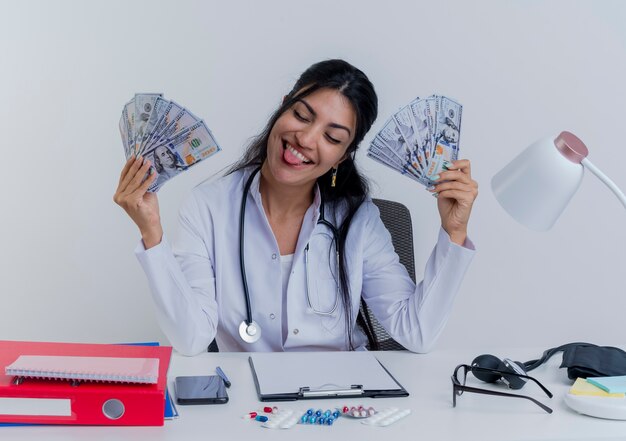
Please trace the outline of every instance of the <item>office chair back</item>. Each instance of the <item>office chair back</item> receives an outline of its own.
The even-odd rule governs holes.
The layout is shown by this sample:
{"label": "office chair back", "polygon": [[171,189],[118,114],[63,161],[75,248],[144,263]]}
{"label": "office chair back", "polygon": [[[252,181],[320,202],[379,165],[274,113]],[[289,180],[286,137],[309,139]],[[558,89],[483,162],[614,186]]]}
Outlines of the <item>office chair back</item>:
{"label": "office chair back", "polygon": [[219,352],[219,348],[215,339],[210,343],[210,344],[207,349],[207,352]]}
{"label": "office chair back", "polygon": [[[415,283],[415,268],[414,257],[412,224],[410,212],[407,207],[398,202],[381,199],[373,199],[373,202],[379,209],[382,222],[391,234],[392,243],[401,263],[405,266],[410,277]],[[361,313],[368,317],[380,350],[404,350],[406,349],[391,337],[378,321],[367,305],[362,302],[361,309]]]}

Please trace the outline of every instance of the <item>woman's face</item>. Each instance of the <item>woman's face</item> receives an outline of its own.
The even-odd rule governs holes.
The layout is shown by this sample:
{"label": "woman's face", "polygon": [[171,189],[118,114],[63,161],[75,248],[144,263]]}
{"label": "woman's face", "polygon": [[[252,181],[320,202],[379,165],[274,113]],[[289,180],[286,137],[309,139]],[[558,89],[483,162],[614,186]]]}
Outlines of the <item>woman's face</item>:
{"label": "woman's face", "polygon": [[170,168],[174,167],[175,163],[175,160],[168,149],[164,146],[160,146],[162,147],[157,147],[154,154],[158,157],[160,162],[163,167]]}
{"label": "woman's face", "polygon": [[345,155],[348,147],[355,137],[356,117],[352,104],[340,93],[332,89],[321,89],[293,103],[295,104],[281,115],[274,125],[269,135],[266,165],[275,181],[287,185],[302,185],[314,182],[333,167],[337,167]]}

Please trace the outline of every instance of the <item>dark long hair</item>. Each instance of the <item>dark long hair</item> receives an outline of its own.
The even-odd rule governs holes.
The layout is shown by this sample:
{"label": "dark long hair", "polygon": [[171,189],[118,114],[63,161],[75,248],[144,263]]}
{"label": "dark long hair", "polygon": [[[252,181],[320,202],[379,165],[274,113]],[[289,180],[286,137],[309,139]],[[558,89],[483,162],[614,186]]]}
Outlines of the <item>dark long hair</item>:
{"label": "dark long hair", "polygon": [[[242,158],[228,170],[228,174],[252,166],[261,166],[267,157],[267,143],[272,128],[281,115],[291,108],[296,101],[307,96],[320,89],[331,89],[336,90],[349,100],[356,114],[356,125],[354,139],[347,149],[345,158],[338,169],[335,187],[331,187],[332,169],[317,179],[317,183],[324,203],[330,204],[331,211],[336,214],[339,209],[346,210],[346,215],[340,225],[336,226],[338,231],[338,242],[335,246],[342,257],[339,263],[340,293],[345,314],[348,348],[354,349],[352,322],[351,294],[348,279],[345,246],[349,228],[354,215],[369,193],[369,187],[367,181],[359,172],[354,161],[356,150],[377,117],[378,106],[376,93],[372,84],[363,72],[343,60],[334,59],[320,62],[311,66],[302,74],[284,100],[282,104],[272,115],[263,131],[250,142]],[[365,332],[371,348],[376,349],[378,346],[372,330],[371,323],[359,313],[357,317],[357,323]]]}

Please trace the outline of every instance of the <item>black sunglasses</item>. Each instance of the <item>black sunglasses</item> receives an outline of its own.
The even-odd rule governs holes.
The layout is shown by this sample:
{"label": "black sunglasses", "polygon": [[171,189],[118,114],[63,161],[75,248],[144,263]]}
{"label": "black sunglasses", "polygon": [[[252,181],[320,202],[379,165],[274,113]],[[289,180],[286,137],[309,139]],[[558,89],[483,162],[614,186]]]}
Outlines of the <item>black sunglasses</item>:
{"label": "black sunglasses", "polygon": [[[533,398],[528,396],[497,391],[473,387],[465,385],[468,372],[480,372],[497,374],[503,376],[513,376],[533,381],[543,390],[548,397],[553,398],[552,393],[537,380],[532,377],[512,372],[507,372],[499,370],[461,364],[455,368],[453,375],[451,377],[453,388],[453,407],[456,407],[456,397],[461,395],[465,392],[470,392],[482,394],[520,398],[526,399],[531,401],[548,413],[552,413],[554,410]],[[463,369],[463,376],[462,381],[457,377],[460,369]]]}

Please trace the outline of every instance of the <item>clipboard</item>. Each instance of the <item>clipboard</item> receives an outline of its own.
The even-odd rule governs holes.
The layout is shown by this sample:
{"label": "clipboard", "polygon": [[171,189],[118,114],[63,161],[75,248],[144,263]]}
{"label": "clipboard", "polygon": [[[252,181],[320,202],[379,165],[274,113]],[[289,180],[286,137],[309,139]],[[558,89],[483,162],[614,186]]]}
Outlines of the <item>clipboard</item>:
{"label": "clipboard", "polygon": [[359,398],[366,397],[377,398],[410,396],[408,392],[370,352],[306,352],[260,353],[252,354],[249,359],[259,401],[290,401],[308,399],[341,398]]}

